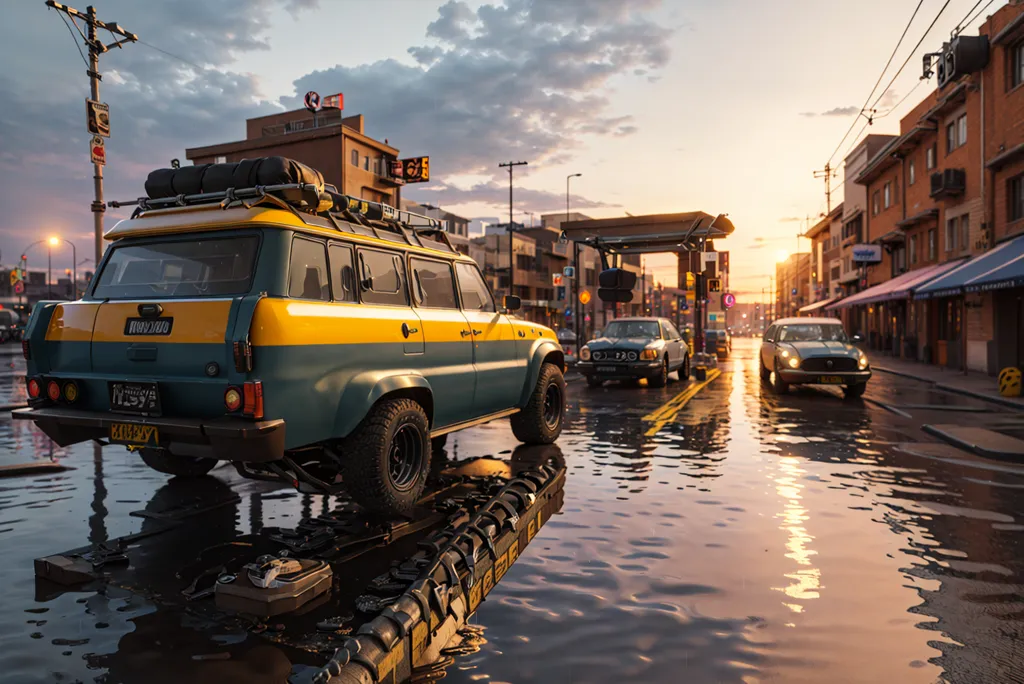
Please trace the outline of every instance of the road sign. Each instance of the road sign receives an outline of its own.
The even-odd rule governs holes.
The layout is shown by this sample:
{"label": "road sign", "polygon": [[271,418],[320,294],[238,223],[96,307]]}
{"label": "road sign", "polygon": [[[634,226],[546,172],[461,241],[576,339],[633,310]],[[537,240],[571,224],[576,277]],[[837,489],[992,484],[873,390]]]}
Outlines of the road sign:
{"label": "road sign", "polygon": [[694,290],[695,286],[696,279],[694,273],[688,271],[685,275],[685,290]]}
{"label": "road sign", "polygon": [[567,319],[571,319],[573,314],[573,312],[571,307],[567,307],[565,310],[565,318]]}
{"label": "road sign", "polygon": [[342,92],[336,94],[327,96],[322,99],[322,109],[335,109],[344,110],[344,101]]}
{"label": "road sign", "polygon": [[92,163],[98,165],[105,165],[105,146],[104,139],[99,136],[94,136],[91,141],[90,147],[91,159]]}
{"label": "road sign", "polygon": [[95,136],[110,137],[109,106],[106,104],[87,99],[87,129],[90,134]]}
{"label": "road sign", "polygon": [[696,292],[686,292],[686,301],[688,305],[694,305],[696,301]]}
{"label": "road sign", "polygon": [[575,274],[575,268],[572,266],[566,266],[563,270],[563,276],[570,279],[574,278]]}
{"label": "road sign", "polygon": [[582,290],[579,295],[579,299],[582,304],[587,305],[591,300],[591,293],[587,290]]}
{"label": "road sign", "polygon": [[735,295],[731,293],[726,293],[722,295],[722,305],[726,308],[731,308],[735,305],[736,301]]}
{"label": "road sign", "polygon": [[563,274],[559,273],[552,273],[552,283],[554,287],[561,287],[563,284]]}
{"label": "road sign", "polygon": [[24,282],[19,280],[14,285],[14,292],[19,295],[24,293],[25,289],[25,285]]}
{"label": "road sign", "polygon": [[308,91],[304,97],[304,104],[306,109],[312,112],[318,112],[321,108],[321,96],[315,91]]}

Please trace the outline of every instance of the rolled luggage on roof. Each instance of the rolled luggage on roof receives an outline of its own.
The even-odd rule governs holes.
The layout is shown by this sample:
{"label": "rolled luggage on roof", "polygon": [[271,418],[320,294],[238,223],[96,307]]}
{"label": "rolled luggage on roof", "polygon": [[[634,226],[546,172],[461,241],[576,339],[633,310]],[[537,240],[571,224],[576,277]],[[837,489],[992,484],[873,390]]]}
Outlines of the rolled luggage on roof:
{"label": "rolled luggage on roof", "polygon": [[156,199],[188,195],[223,192],[232,188],[236,189],[300,183],[315,186],[320,193],[324,191],[324,177],[319,171],[297,161],[279,156],[275,156],[217,164],[204,164],[177,168],[163,168],[152,171],[144,184],[148,199]]}

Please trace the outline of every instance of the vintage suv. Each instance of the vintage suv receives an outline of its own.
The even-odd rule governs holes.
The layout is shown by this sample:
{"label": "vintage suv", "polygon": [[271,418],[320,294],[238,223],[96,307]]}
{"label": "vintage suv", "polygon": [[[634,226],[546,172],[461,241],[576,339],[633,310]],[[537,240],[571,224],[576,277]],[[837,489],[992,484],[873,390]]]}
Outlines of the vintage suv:
{"label": "vintage suv", "polygon": [[84,298],[73,302],[40,302],[31,314],[23,342],[30,407],[14,412],[14,418],[29,419],[60,446],[90,440],[128,445],[154,470],[178,476],[204,476],[220,460],[231,461],[242,476],[280,481],[325,493],[345,490],[364,507],[385,514],[407,514],[422,495],[432,454],[451,432],[508,416],[515,436],[525,443],[551,444],[562,430],[565,395],[563,350],[551,329],[510,316],[520,303],[514,296],[497,305],[474,260],[457,252],[434,220],[335,193],[316,171],[288,159],[272,157],[234,163],[164,169],[151,173],[133,216],[116,224],[104,237],[112,241]]}

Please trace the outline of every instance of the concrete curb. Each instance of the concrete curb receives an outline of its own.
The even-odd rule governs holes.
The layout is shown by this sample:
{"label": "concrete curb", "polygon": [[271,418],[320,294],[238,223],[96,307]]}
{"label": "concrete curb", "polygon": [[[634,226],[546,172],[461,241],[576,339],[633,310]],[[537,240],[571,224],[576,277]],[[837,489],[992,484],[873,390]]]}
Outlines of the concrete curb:
{"label": "concrete curb", "polygon": [[987,394],[943,383],[916,375],[879,366],[872,366],[872,370],[894,375],[933,385],[937,389],[967,396],[988,402],[1015,409],[1019,411],[1024,411],[1024,405],[1013,400]]}
{"label": "concrete curb", "polygon": [[923,431],[953,446],[982,457],[987,458],[1006,461],[1021,462],[1021,454],[1013,452],[1006,452],[990,449],[976,443],[965,440],[929,424],[922,425]]}

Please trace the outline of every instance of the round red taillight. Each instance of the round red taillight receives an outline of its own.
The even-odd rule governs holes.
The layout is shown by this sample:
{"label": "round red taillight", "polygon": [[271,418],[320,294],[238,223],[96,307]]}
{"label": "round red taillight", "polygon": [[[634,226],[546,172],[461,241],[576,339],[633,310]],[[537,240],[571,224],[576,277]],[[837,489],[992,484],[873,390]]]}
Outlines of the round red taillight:
{"label": "round red taillight", "polygon": [[35,399],[40,397],[42,390],[39,382],[36,378],[32,378],[28,380],[27,387],[27,391],[30,398]]}
{"label": "round red taillight", "polygon": [[232,412],[240,409],[242,405],[242,393],[238,388],[230,387],[225,391],[224,398],[224,402],[227,409]]}
{"label": "round red taillight", "polygon": [[56,381],[52,380],[47,383],[47,394],[50,400],[56,402],[60,398],[61,392],[59,384]]}

